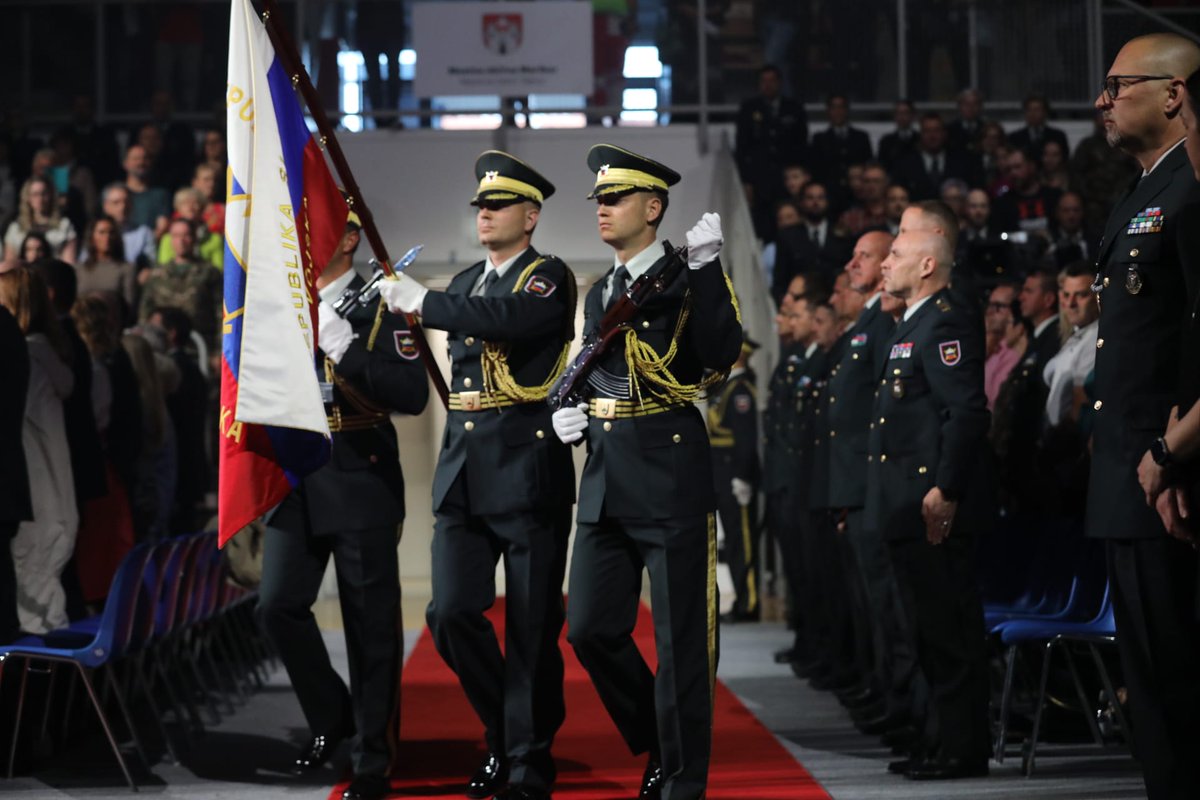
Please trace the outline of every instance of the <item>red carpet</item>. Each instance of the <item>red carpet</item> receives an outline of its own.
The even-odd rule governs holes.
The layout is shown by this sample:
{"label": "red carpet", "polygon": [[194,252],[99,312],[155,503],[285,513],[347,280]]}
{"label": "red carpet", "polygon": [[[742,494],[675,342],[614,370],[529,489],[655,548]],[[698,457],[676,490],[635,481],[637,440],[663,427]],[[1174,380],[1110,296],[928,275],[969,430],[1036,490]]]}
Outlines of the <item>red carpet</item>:
{"label": "red carpet", "polygon": [[[466,778],[484,756],[482,728],[453,675],[438,656],[428,631],[424,631],[404,670],[402,685],[400,772],[392,781],[398,797],[461,797]],[[628,751],[564,636],[561,643],[566,665],[565,690],[567,716],[552,749],[559,769],[555,800],[625,800],[636,797],[645,757],[633,758]],[[715,710],[715,732],[708,795],[709,800],[828,800],[828,795],[725,686],[718,683]],[[648,610],[643,607],[635,635],[642,651],[653,662],[653,628]],[[490,614],[503,642],[503,606],[500,600]],[[333,789],[330,800],[338,800],[344,784]]]}

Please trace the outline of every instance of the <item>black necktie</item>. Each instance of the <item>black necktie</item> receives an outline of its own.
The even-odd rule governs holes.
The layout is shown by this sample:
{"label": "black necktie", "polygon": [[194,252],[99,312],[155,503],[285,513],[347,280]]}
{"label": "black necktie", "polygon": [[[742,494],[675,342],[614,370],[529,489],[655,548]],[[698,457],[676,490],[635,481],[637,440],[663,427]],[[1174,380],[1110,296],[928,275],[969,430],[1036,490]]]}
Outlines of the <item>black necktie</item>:
{"label": "black necktie", "polygon": [[482,285],[478,293],[479,296],[486,295],[498,279],[498,271],[494,269],[486,272]]}
{"label": "black necktie", "polygon": [[606,308],[611,306],[615,301],[627,291],[628,285],[629,272],[625,266],[621,265],[616,270],[613,277],[611,293]]}

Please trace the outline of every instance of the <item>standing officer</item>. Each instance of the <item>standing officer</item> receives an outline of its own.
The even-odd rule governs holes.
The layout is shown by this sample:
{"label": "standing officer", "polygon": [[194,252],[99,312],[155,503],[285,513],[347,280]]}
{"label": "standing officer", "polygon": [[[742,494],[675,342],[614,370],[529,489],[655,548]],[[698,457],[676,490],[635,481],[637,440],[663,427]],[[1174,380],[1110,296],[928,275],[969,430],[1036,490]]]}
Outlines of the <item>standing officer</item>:
{"label": "standing officer", "polygon": [[[538,253],[530,244],[543,204],[556,188],[529,165],[501,151],[486,151],[476,160],[476,227],[488,257],[455,276],[445,292],[430,292],[406,275],[385,283],[381,290],[393,312],[420,313],[426,327],[448,331],[452,369],[451,404],[432,490],[436,524],[432,548],[433,595],[426,616],[439,653],[456,674],[484,726],[488,755],[469,781],[467,796],[535,800],[548,797],[557,773],[549,749],[565,714],[562,690],[563,663],[558,641],[564,618],[562,588],[574,490],[574,471],[570,450],[554,439],[546,394],[564,367],[573,331],[576,292],[574,275],[559,258]],[[501,557],[506,568],[506,642],[503,655],[493,627],[483,614],[495,603],[494,572]]]}
{"label": "standing officer", "polygon": [[1200,187],[1191,171],[1183,143],[1186,132],[1179,113],[1186,96],[1184,81],[1200,64],[1200,47],[1175,34],[1156,34],[1132,39],[1119,51],[1095,105],[1103,114],[1107,142],[1136,158],[1144,171],[1132,190],[1113,209],[1100,244],[1095,289],[1099,294],[1100,316],[1096,358],[1093,445],[1086,524],[1088,535],[1105,539],[1117,639],[1130,702],[1137,751],[1150,799],[1194,797],[1200,781],[1200,687],[1200,633],[1193,604],[1197,588],[1197,559],[1189,544],[1168,536],[1156,511],[1147,506],[1135,469],[1148,446],[1160,464],[1171,463],[1161,438],[1179,383],[1178,367],[1187,293],[1177,243],[1180,209],[1200,199]]}
{"label": "standing officer", "polygon": [[890,251],[893,238],[889,233],[876,231],[861,235],[846,269],[852,290],[869,299],[850,330],[848,345],[831,375],[829,389],[830,452],[831,456],[830,503],[835,509],[844,509],[845,536],[853,550],[868,608],[867,623],[871,629],[875,671],[868,683],[872,691],[859,699],[863,702],[880,699],[882,714],[873,720],[865,720],[861,726],[865,733],[879,733],[902,726],[909,718],[908,685],[915,667],[915,657],[905,643],[902,612],[896,607],[898,598],[891,558],[881,530],[864,527],[862,510],[866,499],[868,437],[873,427],[872,409],[873,395],[886,346],[895,322],[881,308],[883,277],[881,266]]}
{"label": "standing officer", "polygon": [[[427,401],[427,380],[404,321],[373,308],[358,308],[343,320],[330,306],[345,290],[362,288],[364,281],[353,268],[352,259],[360,238],[357,217],[352,214],[335,256],[316,282],[320,293],[318,371],[332,435],[331,461],[299,483],[268,519],[257,617],[281,656],[314,737],[293,762],[298,773],[324,765],[344,738],[354,735],[352,758],[354,777],[343,800],[370,800],[387,795],[390,758],[389,720],[396,707],[402,654],[399,577],[396,547],[404,513],[404,488],[392,412],[420,414]],[[350,665],[350,691],[334,670],[311,610],[331,556],[334,560]]]}
{"label": "standing officer", "polygon": [[[735,297],[718,258],[722,242],[719,216],[707,213],[687,235],[687,265],[664,290],[643,303],[624,335],[617,338],[590,377],[593,398],[586,408],[569,406],[554,413],[555,431],[565,443],[587,439],[588,455],[581,482],[578,521],[570,580],[569,639],[628,746],[636,754],[651,752],[640,797],[696,800],[704,796],[710,755],[717,646],[716,550],[712,466],[705,422],[693,402],[731,367],[741,350],[742,332]],[[589,151],[587,162],[594,174],[599,234],[616,253],[615,266],[590,289],[584,305],[584,331],[598,327],[607,305],[641,275],[660,272],[668,262],[655,236],[668,202],[668,188],[681,177],[666,166],[615,146],[600,143]],[[658,664],[656,675],[645,663],[632,637],[638,611],[643,567],[649,570]],[[704,369],[717,371],[705,380]]]}
{"label": "standing officer", "polygon": [[713,451],[714,483],[717,499],[717,508],[725,533],[730,571],[736,594],[734,605],[728,621],[757,621],[760,616],[758,574],[757,515],[760,472],[757,441],[759,425],[754,372],[747,370],[747,361],[759,345],[746,336],[739,356],[721,392],[709,398],[708,425],[710,444]]}
{"label": "standing officer", "polygon": [[897,769],[916,779],[945,779],[987,775],[989,750],[988,689],[982,608],[972,569],[973,527],[977,525],[979,480],[974,476],[990,421],[983,386],[984,346],[977,317],[957,303],[948,288],[954,250],[944,236],[926,231],[901,232],[883,265],[884,290],[907,299],[907,309],[891,337],[876,391],[870,440],[864,529],[884,531],[903,598],[912,605],[905,613],[913,626],[919,664],[932,689],[934,729],[926,726],[924,746]]}

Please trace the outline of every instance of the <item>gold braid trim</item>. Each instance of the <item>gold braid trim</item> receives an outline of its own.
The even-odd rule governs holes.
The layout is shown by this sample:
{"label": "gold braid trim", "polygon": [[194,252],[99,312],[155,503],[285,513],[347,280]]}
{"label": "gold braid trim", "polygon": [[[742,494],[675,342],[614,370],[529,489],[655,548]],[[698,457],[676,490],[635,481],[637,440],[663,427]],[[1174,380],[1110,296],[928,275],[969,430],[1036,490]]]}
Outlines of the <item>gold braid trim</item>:
{"label": "gold braid trim", "polygon": [[691,295],[689,291],[685,299],[666,354],[660,356],[651,345],[641,340],[633,328],[627,329],[625,337],[625,350],[626,362],[633,392],[638,401],[642,400],[642,379],[652,383],[651,392],[671,403],[694,403],[710,387],[725,381],[729,370],[712,373],[693,385],[680,383],[667,367],[677,353],[678,340],[690,316]]}
{"label": "gold braid trim", "polygon": [[366,350],[373,351],[377,336],[381,327],[384,312],[386,305],[384,300],[380,298],[372,328],[369,335]]}
{"label": "gold braid trim", "polygon": [[722,274],[726,284],[730,297],[731,303],[734,309],[736,319],[740,326],[742,323],[742,317],[740,312],[740,308],[732,282],[728,274],[722,270]]}
{"label": "gold braid trim", "polygon": [[[507,343],[484,342],[481,365],[485,391],[499,393],[517,402],[536,402],[545,400],[558,377],[566,367],[572,337],[567,337],[556,363],[543,383],[536,386],[524,386],[518,383],[508,367],[507,358],[509,347]],[[547,259],[543,256],[536,259],[523,270],[512,289],[513,294],[519,293],[535,269]],[[575,303],[573,295],[574,279],[570,270],[565,266],[568,284],[565,290],[572,293],[568,306],[573,311]]]}

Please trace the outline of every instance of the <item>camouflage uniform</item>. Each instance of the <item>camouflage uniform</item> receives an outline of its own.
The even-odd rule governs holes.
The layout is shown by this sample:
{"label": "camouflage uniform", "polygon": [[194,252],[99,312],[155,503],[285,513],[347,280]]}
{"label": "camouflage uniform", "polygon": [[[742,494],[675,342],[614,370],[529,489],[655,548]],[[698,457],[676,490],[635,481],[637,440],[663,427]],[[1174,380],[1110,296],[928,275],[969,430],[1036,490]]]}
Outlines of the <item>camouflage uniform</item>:
{"label": "camouflage uniform", "polygon": [[138,321],[143,321],[158,308],[170,306],[182,309],[190,318],[195,329],[210,347],[216,346],[220,328],[223,298],[223,286],[222,273],[207,263],[177,260],[172,263],[155,267],[143,288]]}

